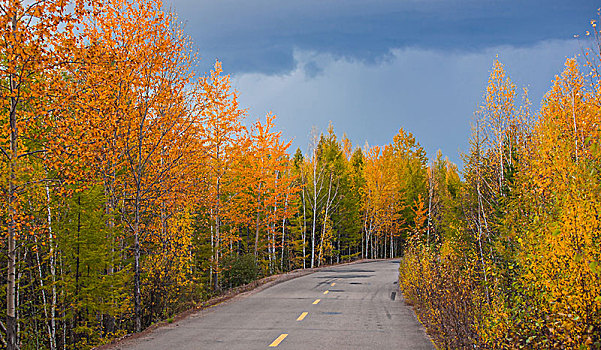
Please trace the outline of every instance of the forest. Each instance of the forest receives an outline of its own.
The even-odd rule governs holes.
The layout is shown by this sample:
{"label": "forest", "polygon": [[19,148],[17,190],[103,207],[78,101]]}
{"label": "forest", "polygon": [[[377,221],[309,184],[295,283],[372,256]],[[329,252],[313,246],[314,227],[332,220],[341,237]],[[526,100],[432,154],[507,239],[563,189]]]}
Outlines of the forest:
{"label": "forest", "polygon": [[427,210],[418,202],[415,208],[414,229],[408,234],[400,269],[400,287],[439,348],[450,349],[482,348],[487,349],[601,349],[601,149],[599,145],[601,125],[600,35],[594,20],[584,39],[593,49],[584,48],[581,56],[566,59],[563,72],[555,77],[538,110],[533,110],[526,90],[520,93],[499,60],[494,61],[482,102],[474,115],[469,151],[464,154],[460,181],[454,167],[439,156],[427,166]]}
{"label": "forest", "polygon": [[2,300],[7,300],[0,317],[0,342],[9,349],[84,349],[103,344],[166,319],[228,289],[271,274],[358,259],[399,256],[403,248],[403,230],[413,212],[403,204],[416,201],[426,179],[426,154],[410,133],[400,130],[390,147],[361,149],[334,134],[332,126],[324,133],[314,132],[309,153],[291,152],[290,145],[275,128],[275,114],[255,119],[238,103],[238,95],[218,61],[212,71],[200,76],[194,71],[198,58],[175,16],[163,10],[159,0],[62,1],[54,0],[25,4],[17,0],[2,3],[1,82],[1,232]]}
{"label": "forest", "polygon": [[[401,257],[398,285],[439,348],[601,348],[601,179],[599,50],[588,50],[578,59],[567,59],[564,73],[556,77],[538,112],[533,110],[526,91],[519,94],[500,61],[495,60],[481,106],[475,111],[470,146],[461,169],[439,153],[431,160],[412,134],[401,128],[388,145],[357,147],[344,135],[335,135],[333,125],[323,132],[313,130],[308,151],[293,150],[277,129],[275,115],[253,116],[238,102],[239,95],[218,60],[210,73],[195,72],[199,58],[176,16],[164,9],[160,0],[49,0],[29,3],[13,0],[0,4],[0,92],[0,204],[0,299],[7,302],[0,310],[0,344],[9,349],[89,349],[163,321],[229,289],[277,273],[363,259]],[[601,42],[594,20],[588,36],[597,44]]]}

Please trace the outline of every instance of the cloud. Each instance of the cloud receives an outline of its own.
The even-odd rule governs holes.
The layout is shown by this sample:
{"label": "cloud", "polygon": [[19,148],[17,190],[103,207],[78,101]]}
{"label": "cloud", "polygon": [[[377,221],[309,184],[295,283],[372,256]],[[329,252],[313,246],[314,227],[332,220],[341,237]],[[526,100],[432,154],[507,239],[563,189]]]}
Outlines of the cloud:
{"label": "cloud", "polygon": [[248,106],[253,117],[261,117],[270,110],[278,115],[277,123],[285,138],[294,139],[293,146],[307,150],[308,135],[313,125],[324,131],[329,121],[333,121],[337,134],[346,133],[355,144],[362,146],[366,140],[372,145],[389,143],[400,127],[413,133],[431,157],[439,149],[453,161],[460,164],[459,152],[467,150],[472,115],[482,97],[493,61],[497,53],[517,87],[529,87],[531,99],[537,103],[549,87],[554,75],[560,73],[566,57],[579,53],[579,43],[574,40],[554,40],[541,42],[529,47],[500,46],[481,50],[464,52],[414,48],[393,49],[388,52],[386,59],[373,63],[347,57],[298,49],[293,54],[295,68],[284,74],[242,73],[233,76],[233,84],[241,93],[240,99],[243,106]]}
{"label": "cloud", "polygon": [[284,74],[296,68],[294,50],[311,51],[330,54],[334,57],[363,61],[371,65],[385,58],[392,48],[413,47],[431,50],[458,51],[480,51],[486,48],[508,45],[527,47],[543,40],[567,39],[586,30],[590,18],[594,17],[598,6],[592,0],[548,0],[543,7],[539,0],[372,0],[310,0],[296,1],[262,0],[245,1],[233,0],[166,0],[166,4],[177,11],[197,46],[202,57],[201,70],[209,68],[217,57],[233,73],[256,72],[271,74]]}

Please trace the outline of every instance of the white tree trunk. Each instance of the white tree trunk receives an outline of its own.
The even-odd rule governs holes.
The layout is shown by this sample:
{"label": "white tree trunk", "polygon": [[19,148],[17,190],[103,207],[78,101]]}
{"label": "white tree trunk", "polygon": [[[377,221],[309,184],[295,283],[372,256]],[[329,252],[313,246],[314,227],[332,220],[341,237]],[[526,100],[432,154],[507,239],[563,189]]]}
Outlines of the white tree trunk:
{"label": "white tree trunk", "polygon": [[49,233],[49,258],[50,270],[52,282],[52,296],[50,318],[51,331],[50,338],[50,350],[56,350],[56,322],[55,318],[57,297],[56,288],[56,271],[54,255],[54,243],[52,225],[52,217],[50,205],[51,200],[49,188],[46,184],[47,208],[47,218]]}

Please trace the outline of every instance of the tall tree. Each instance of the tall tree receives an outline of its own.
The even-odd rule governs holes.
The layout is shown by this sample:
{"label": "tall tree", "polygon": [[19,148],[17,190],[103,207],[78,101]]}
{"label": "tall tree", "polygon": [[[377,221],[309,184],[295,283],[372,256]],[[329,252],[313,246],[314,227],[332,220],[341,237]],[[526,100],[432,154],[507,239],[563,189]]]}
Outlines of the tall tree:
{"label": "tall tree", "polygon": [[199,89],[201,93],[199,97],[208,105],[202,110],[203,122],[200,136],[204,143],[206,159],[205,165],[207,169],[206,177],[207,185],[206,189],[210,215],[214,226],[211,230],[214,234],[214,247],[213,251],[214,273],[213,283],[215,291],[220,289],[219,278],[219,261],[222,238],[222,226],[224,218],[228,215],[228,201],[232,199],[225,194],[233,194],[240,185],[233,174],[240,169],[237,166],[243,154],[244,148],[239,143],[242,139],[243,128],[241,121],[246,112],[239,107],[236,91],[232,91],[229,75],[221,76],[222,70],[220,62],[216,62],[215,67],[210,75],[201,79]]}
{"label": "tall tree", "polygon": [[3,39],[0,48],[2,59],[0,72],[1,76],[1,90],[0,107],[3,123],[1,151],[4,165],[7,171],[3,187],[6,195],[7,245],[6,249],[7,261],[7,300],[6,311],[7,349],[18,349],[16,289],[17,272],[18,240],[27,234],[23,229],[27,219],[23,215],[18,195],[29,187],[44,180],[43,177],[27,178],[23,172],[26,168],[25,163],[45,151],[44,145],[40,144],[38,131],[45,126],[53,108],[53,100],[46,97],[53,88],[52,82],[45,76],[46,72],[58,69],[65,63],[60,60],[62,52],[70,49],[62,39],[65,34],[72,30],[75,23],[80,20],[82,2],[48,1],[27,4],[17,0],[3,2],[0,13],[0,25]]}

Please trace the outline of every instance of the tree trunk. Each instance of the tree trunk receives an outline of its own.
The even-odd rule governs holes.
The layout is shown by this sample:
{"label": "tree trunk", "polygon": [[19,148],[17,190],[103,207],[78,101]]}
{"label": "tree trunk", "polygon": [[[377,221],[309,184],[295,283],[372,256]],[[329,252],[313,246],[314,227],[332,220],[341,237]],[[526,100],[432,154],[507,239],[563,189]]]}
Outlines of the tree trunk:
{"label": "tree trunk", "polygon": [[485,283],[485,291],[486,297],[488,302],[490,302],[489,298],[486,268],[483,254],[482,241],[482,222],[484,214],[484,209],[483,204],[481,199],[482,197],[480,186],[481,179],[480,170],[480,141],[479,134],[480,130],[479,125],[477,120],[476,125],[476,144],[478,148],[476,169],[477,173],[477,185],[476,183],[478,206],[478,218],[477,222],[478,234],[478,243],[483,275]]}
{"label": "tree trunk", "polygon": [[258,245],[259,241],[260,223],[260,200],[261,199],[257,198],[256,220],[255,240],[254,245],[254,250],[255,260],[258,261]]}
{"label": "tree trunk", "polygon": [[[45,326],[47,329],[49,341],[50,346],[51,350],[55,349],[53,338],[52,328],[51,324],[47,321],[49,317],[48,312],[47,298],[46,295],[42,270],[42,265],[38,249],[35,252],[37,267],[38,265],[38,271],[40,287],[42,295],[43,308],[45,321]],[[37,238],[34,235],[34,244],[38,244]]]}
{"label": "tree trunk", "polygon": [[50,205],[50,193],[49,188],[46,184],[47,208],[47,219],[49,231],[49,258],[50,270],[52,282],[52,295],[50,317],[51,318],[50,323],[51,330],[50,335],[50,350],[56,350],[56,322],[55,318],[56,310],[57,295],[56,290],[56,270],[54,256],[54,248],[52,224],[52,215]]}
{"label": "tree trunk", "polygon": [[[108,219],[106,223],[108,231],[107,239],[111,242],[110,263],[107,269],[107,275],[112,276],[114,273],[115,264],[114,260],[115,252],[115,239],[114,230],[115,224],[113,216],[115,206],[114,203],[113,190],[114,176],[111,178],[105,176],[105,194],[106,198],[105,209],[105,213]],[[106,321],[105,325],[107,333],[112,333],[115,329],[115,318],[109,314],[105,314]],[[113,301],[111,307],[114,308],[116,307],[113,297]],[[111,289],[115,287],[112,284]]]}
{"label": "tree trunk", "polygon": [[[78,209],[77,217],[76,246],[76,259],[75,282],[75,298],[77,303],[80,297],[79,290],[80,292],[79,282],[80,272],[79,274],[80,268],[80,234],[82,226],[81,223],[81,195],[79,195],[77,201]],[[79,309],[76,309],[74,313],[74,322],[75,326],[72,328],[77,328],[79,325]],[[73,331],[72,334],[76,334]]]}
{"label": "tree trunk", "polygon": [[432,176],[433,171],[430,171],[430,174],[428,174],[429,192],[428,208],[427,225],[427,235],[426,244],[429,248],[430,242],[431,219],[431,215],[432,201],[434,192],[433,175]]}
{"label": "tree trunk", "polygon": [[[8,216],[7,259],[7,318],[6,322],[7,344],[7,350],[14,350],[18,348],[17,339],[17,327],[15,297],[16,267],[16,244],[15,240],[16,228],[15,215],[16,217],[16,200],[15,196],[16,192],[16,162],[18,157],[17,153],[18,151],[17,147],[18,129],[16,117],[17,104],[18,102],[14,92],[17,88],[12,74],[10,80],[10,91],[11,91],[9,120],[10,136],[9,175],[7,209]],[[16,17],[13,17],[13,29],[16,28]]]}
{"label": "tree trunk", "polygon": [[[302,195],[303,215],[303,228],[302,232],[303,248],[302,246],[303,252],[303,269],[307,268],[306,267],[306,212],[305,191],[305,186],[303,186]],[[304,178],[303,180],[302,179],[304,185]]]}
{"label": "tree trunk", "polygon": [[[211,252],[213,258],[214,256],[214,227],[211,223],[210,226],[211,238]],[[209,269],[209,285],[212,286],[213,284],[213,262],[211,262]],[[213,209],[211,209],[210,212],[211,218],[213,215]]]}
{"label": "tree trunk", "polygon": [[137,187],[135,205],[134,237],[134,302],[135,324],[135,331],[140,332],[142,327],[141,318],[141,301],[140,278],[140,243],[139,239],[140,221],[140,187],[138,183]]}
{"label": "tree trunk", "polygon": [[[219,263],[220,241],[220,204],[221,206],[220,199],[221,199],[220,192],[220,178],[218,175],[216,186],[216,197],[215,220],[215,253],[214,257],[215,269],[215,277],[213,281],[214,285],[213,284],[214,290],[218,291],[220,290],[219,279]],[[217,148],[217,154],[219,157],[219,148]]]}
{"label": "tree trunk", "polygon": [[324,223],[323,224],[322,233],[320,241],[320,249],[319,253],[318,266],[321,266],[322,254],[322,250],[324,242],[323,240],[326,232],[326,223],[328,219],[328,213],[330,205],[331,194],[332,178],[332,174],[330,173],[329,183],[328,188],[328,194],[325,207]]}
{"label": "tree trunk", "polygon": [[311,249],[311,268],[313,268],[315,264],[315,236],[316,226],[317,212],[316,199],[314,196],[313,215],[312,229],[311,244],[312,244]]}
{"label": "tree trunk", "polygon": [[219,261],[220,239],[220,225],[219,221],[220,221],[218,214],[215,219],[215,239],[214,262],[215,267],[214,270],[213,286],[214,290],[218,291],[220,290],[219,281]]}
{"label": "tree trunk", "polygon": [[315,234],[316,226],[318,201],[317,194],[317,158],[316,154],[318,150],[315,148],[313,152],[313,188],[314,192],[313,201],[313,215],[311,245],[312,243],[311,250],[311,268],[314,268],[315,262]]}
{"label": "tree trunk", "polygon": [[287,210],[288,204],[288,198],[289,194],[287,191],[285,199],[284,213],[282,221],[282,231],[281,250],[281,271],[283,271],[284,254],[285,236],[285,227],[286,217],[285,215]]}

